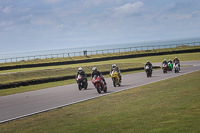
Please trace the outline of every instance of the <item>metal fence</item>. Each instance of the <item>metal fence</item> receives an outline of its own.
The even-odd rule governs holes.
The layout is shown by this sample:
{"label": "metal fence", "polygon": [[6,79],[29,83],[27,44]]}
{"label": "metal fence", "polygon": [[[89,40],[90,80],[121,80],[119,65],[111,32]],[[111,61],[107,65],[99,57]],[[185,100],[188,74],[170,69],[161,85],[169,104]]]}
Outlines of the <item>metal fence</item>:
{"label": "metal fence", "polygon": [[161,45],[149,45],[145,46],[129,47],[124,48],[106,49],[99,50],[87,51],[76,52],[64,53],[52,54],[40,55],[30,56],[16,57],[10,58],[0,59],[0,63],[16,62],[23,61],[32,60],[41,59],[58,58],[72,57],[79,56],[84,56],[93,55],[102,54],[115,53],[126,52],[137,51],[148,50],[152,50],[166,48],[171,48],[183,46],[196,46],[200,45],[200,42],[192,42],[188,43],[175,44]]}

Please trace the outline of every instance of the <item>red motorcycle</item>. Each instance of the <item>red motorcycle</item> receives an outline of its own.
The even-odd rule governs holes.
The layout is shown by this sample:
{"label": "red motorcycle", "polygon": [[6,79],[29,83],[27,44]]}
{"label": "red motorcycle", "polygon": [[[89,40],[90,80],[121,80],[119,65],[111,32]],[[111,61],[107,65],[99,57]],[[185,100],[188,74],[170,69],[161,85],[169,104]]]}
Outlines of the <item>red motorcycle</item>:
{"label": "red motorcycle", "polygon": [[167,64],[163,64],[162,67],[163,72],[164,74],[167,73]]}
{"label": "red motorcycle", "polygon": [[104,84],[104,83],[101,79],[100,77],[95,75],[92,80],[92,82],[97,90],[98,93],[100,94],[102,91],[107,92],[107,88]]}

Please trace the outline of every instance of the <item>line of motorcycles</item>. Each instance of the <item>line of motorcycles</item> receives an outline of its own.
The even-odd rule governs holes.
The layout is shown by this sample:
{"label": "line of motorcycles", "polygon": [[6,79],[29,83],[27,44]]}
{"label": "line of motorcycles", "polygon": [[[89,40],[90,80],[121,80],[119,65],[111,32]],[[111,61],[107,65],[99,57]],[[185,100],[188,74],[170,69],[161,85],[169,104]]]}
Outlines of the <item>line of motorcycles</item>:
{"label": "line of motorcycles", "polygon": [[164,74],[168,72],[166,71],[172,71],[174,69],[175,74],[176,73],[179,73],[180,67],[179,69],[179,64],[178,63],[174,63],[174,66],[173,64],[169,62],[168,64],[164,64],[162,65],[162,69]]}
{"label": "line of motorcycles", "polygon": [[[169,62],[168,64],[163,64],[162,66],[162,70],[164,74],[168,72],[166,71],[172,71],[174,68],[174,71],[175,73],[179,73],[180,67],[179,69],[179,64],[178,63],[174,63],[174,66],[173,64]],[[146,73],[148,78],[151,77],[152,77],[152,69],[149,68],[151,67],[147,65],[145,68]]]}
{"label": "line of motorcycles", "polygon": [[[92,80],[92,82],[94,86],[97,90],[97,91],[100,95],[101,92],[107,92],[107,87],[104,83],[102,79],[98,76],[95,75]],[[78,88],[79,90],[86,89],[87,89],[88,85],[88,83],[87,78],[82,77],[84,76],[79,75],[76,77],[77,85],[78,83]],[[113,82],[113,86],[115,87],[118,86],[116,85],[121,86],[121,82],[119,76],[118,71],[114,69],[111,73],[110,75]]]}
{"label": "line of motorcycles", "polygon": [[[107,87],[104,83],[100,77],[95,75],[92,80],[92,82],[95,87],[96,88],[98,93],[105,92],[107,92]],[[88,83],[87,78],[82,77],[84,76],[79,75],[76,77],[77,85],[78,83],[78,88],[79,90],[86,89],[87,89],[88,85]],[[162,65],[162,69],[164,74],[168,72],[166,71],[172,71],[174,67],[174,69],[175,73],[179,73],[179,67],[178,63],[175,63],[174,66],[169,62],[168,64],[164,64]],[[114,87],[119,86],[121,86],[121,82],[119,76],[118,71],[114,69],[111,73],[110,75],[112,80],[113,84]],[[151,77],[152,77],[152,70],[148,64],[145,68],[146,73],[148,78]]]}

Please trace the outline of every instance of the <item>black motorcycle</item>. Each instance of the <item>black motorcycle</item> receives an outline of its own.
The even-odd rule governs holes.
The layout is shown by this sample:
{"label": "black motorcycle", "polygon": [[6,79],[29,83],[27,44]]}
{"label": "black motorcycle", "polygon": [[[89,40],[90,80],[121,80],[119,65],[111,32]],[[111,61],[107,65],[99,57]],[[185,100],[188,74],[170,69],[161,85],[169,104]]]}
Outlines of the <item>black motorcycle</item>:
{"label": "black motorcycle", "polygon": [[87,79],[85,76],[85,78],[79,74],[76,78],[77,83],[78,85],[78,89],[81,90],[84,88],[85,89],[87,89],[88,85]]}
{"label": "black motorcycle", "polygon": [[151,77],[152,75],[152,71],[149,65],[147,65],[146,67],[145,65],[145,69],[147,76],[147,77]]}

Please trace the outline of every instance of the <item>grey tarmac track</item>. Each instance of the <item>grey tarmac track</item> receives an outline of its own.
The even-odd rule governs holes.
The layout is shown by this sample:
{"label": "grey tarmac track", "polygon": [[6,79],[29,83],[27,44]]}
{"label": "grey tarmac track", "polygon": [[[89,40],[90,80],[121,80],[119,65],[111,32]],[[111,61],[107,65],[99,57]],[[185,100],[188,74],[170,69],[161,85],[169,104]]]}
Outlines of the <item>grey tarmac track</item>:
{"label": "grey tarmac track", "polygon": [[[141,72],[132,74],[123,75],[122,78],[122,85],[119,87],[113,87],[112,81],[111,78],[106,78],[106,80],[108,88],[108,92],[106,93],[102,92],[102,94],[98,94],[97,91],[92,84],[90,80],[89,82],[88,89],[79,91],[77,85],[78,84],[73,84],[56,87],[50,88],[34,91],[16,94],[13,95],[3,96],[0,97],[0,123],[2,123],[21,118],[29,116],[35,114],[51,110],[57,108],[66,106],[83,101],[88,100],[102,96],[121,91],[151,83],[159,81],[178,76],[192,72],[200,70],[200,61],[189,61],[185,62],[182,62],[181,66],[182,65],[194,65],[192,66],[186,67],[182,67],[180,73],[176,74],[173,71],[163,75],[162,70],[154,70],[151,78],[147,78],[145,72]],[[159,65],[159,63],[156,63],[152,65]]]}

